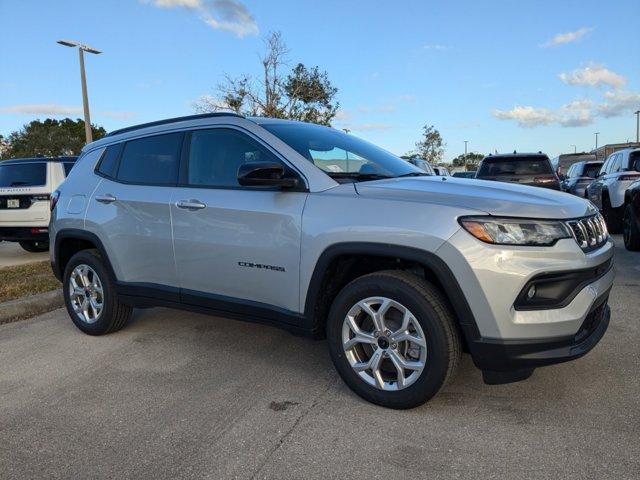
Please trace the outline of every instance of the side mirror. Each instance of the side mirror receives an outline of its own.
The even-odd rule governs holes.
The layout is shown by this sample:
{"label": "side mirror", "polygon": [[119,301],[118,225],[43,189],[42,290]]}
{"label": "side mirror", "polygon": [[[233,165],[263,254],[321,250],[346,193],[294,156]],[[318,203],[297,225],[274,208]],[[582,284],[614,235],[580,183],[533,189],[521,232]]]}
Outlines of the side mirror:
{"label": "side mirror", "polygon": [[285,168],[281,164],[273,162],[250,162],[241,165],[238,170],[238,183],[243,186],[256,186],[269,187],[292,188],[298,187],[298,178],[285,178]]}

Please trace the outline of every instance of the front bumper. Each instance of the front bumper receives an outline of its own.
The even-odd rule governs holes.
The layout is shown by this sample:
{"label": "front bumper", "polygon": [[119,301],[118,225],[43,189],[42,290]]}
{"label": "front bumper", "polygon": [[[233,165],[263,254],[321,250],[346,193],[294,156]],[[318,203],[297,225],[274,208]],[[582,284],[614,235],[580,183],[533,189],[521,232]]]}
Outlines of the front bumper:
{"label": "front bumper", "polygon": [[32,227],[0,227],[0,240],[7,241],[31,241],[48,242],[49,238],[48,227],[44,226],[34,226]]}
{"label": "front bumper", "polygon": [[[585,318],[579,330],[572,336],[541,341],[532,340],[528,341],[510,341],[478,338],[471,341],[469,345],[475,365],[485,372],[485,380],[490,380],[486,383],[505,383],[521,376],[525,378],[537,367],[566,362],[579,358],[589,352],[603,337],[608,327],[610,318],[610,308],[607,303],[609,290],[596,301]],[[507,375],[498,375],[503,372]]]}

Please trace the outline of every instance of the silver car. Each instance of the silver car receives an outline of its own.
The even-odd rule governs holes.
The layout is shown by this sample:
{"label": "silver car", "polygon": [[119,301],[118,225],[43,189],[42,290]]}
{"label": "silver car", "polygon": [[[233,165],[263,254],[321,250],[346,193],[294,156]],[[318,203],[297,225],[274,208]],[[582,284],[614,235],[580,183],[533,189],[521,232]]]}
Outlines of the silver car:
{"label": "silver car", "polygon": [[634,182],[640,179],[640,148],[620,150],[611,154],[604,163],[594,182],[587,187],[586,195],[601,211],[611,232],[619,234],[622,230],[622,222],[625,204],[625,192]]}
{"label": "silver car", "polygon": [[593,348],[603,336],[609,323],[608,295],[614,279],[612,244],[601,216],[587,200],[558,192],[504,183],[431,176],[409,163],[372,144],[330,128],[297,122],[223,114],[209,114],[161,121],[120,130],[86,146],[70,176],[54,196],[50,230],[52,267],[63,283],[67,310],[74,324],[87,334],[100,335],[118,330],[126,324],[134,307],[164,306],[277,325],[296,332],[327,338],[331,358],[344,381],[366,400],[392,408],[411,408],[429,400],[453,377],[463,352],[468,352],[488,384],[525,380],[537,367],[579,358]]}

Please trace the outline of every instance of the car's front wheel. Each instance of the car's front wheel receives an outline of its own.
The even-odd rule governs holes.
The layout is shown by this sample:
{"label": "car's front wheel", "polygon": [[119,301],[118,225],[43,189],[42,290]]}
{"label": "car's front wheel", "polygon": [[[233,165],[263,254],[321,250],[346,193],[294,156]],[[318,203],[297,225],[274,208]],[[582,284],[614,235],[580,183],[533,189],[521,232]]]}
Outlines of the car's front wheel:
{"label": "car's front wheel", "polygon": [[63,280],[64,297],[67,310],[74,324],[85,333],[93,335],[101,335],[119,330],[127,323],[132,313],[132,307],[124,304],[119,301],[114,284],[104,264],[103,260],[97,250],[83,250],[72,256],[65,269]]}
{"label": "car's front wheel", "polygon": [[623,235],[625,247],[627,250],[634,251],[640,251],[640,229],[638,225],[638,217],[633,205],[630,204],[626,206],[623,219]]}
{"label": "car's front wheel", "polygon": [[49,243],[42,241],[20,241],[19,244],[24,250],[31,253],[35,253],[44,252],[49,250]]}
{"label": "car's front wheel", "polygon": [[461,341],[454,322],[454,317],[443,295],[436,287],[411,273],[400,271],[382,271],[363,276],[353,281],[343,288],[334,301],[328,318],[327,333],[332,360],[342,378],[353,391],[365,399],[382,406],[399,409],[412,408],[424,403],[434,396],[455,373],[461,353]]}

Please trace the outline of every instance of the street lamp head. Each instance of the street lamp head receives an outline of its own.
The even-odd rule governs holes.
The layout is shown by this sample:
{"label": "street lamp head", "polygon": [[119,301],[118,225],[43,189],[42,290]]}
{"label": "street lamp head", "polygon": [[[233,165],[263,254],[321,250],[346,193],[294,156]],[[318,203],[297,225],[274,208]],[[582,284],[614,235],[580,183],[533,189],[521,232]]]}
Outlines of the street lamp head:
{"label": "street lamp head", "polygon": [[58,40],[57,43],[68,47],[75,47],[80,45],[76,42],[65,40]]}
{"label": "street lamp head", "polygon": [[86,52],[94,54],[98,54],[102,53],[102,52],[86,45],[81,44],[77,42],[66,40],[58,40],[57,43],[68,47],[77,47]]}

